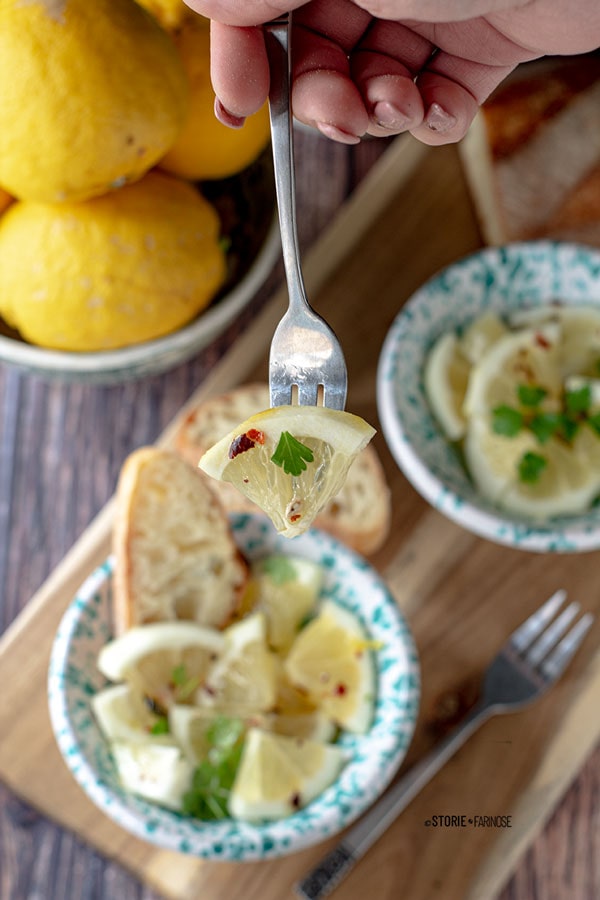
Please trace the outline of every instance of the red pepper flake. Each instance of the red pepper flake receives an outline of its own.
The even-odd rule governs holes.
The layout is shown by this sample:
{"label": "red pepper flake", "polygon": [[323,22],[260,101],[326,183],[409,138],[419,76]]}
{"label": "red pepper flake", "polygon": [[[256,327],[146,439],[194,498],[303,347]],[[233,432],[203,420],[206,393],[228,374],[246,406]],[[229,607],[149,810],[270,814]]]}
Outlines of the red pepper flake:
{"label": "red pepper flake", "polygon": [[536,332],[535,337],[534,335],[534,340],[537,345],[543,349],[549,349],[551,346],[551,344],[543,334]]}
{"label": "red pepper flake", "polygon": [[236,437],[232,442],[229,449],[228,454],[229,459],[233,459],[240,454],[253,448],[256,442],[249,435],[255,430],[251,429],[250,432],[242,434]]}
{"label": "red pepper flake", "polygon": [[265,436],[263,432],[259,430],[255,429],[251,429],[246,432],[246,436],[256,444],[257,443],[263,445],[265,442]]}
{"label": "red pepper flake", "polygon": [[347,692],[347,687],[346,685],[342,683],[338,683],[335,688],[333,693],[337,696],[344,696]]}

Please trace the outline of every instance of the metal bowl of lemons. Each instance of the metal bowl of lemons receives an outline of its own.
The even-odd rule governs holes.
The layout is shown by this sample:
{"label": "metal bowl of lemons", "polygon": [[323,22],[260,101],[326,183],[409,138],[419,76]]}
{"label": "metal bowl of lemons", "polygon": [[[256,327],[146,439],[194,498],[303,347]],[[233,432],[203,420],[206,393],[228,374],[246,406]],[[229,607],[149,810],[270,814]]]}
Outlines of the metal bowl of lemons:
{"label": "metal bowl of lemons", "polygon": [[[237,515],[230,520],[235,541],[252,566],[252,587],[235,622],[218,631],[186,621],[144,624],[112,638],[111,607],[113,561],[109,558],[80,588],[61,621],[52,649],[48,683],[50,715],[58,746],[75,779],[98,807],[122,828],[155,845],[206,859],[243,861],[281,857],[327,839],[348,825],[381,794],[398,769],[414,732],[419,700],[419,672],[416,650],[406,623],[380,576],[359,556],[325,533],[310,531],[291,542],[278,535],[263,516]],[[140,706],[131,699],[141,691],[145,700]]]}
{"label": "metal bowl of lemons", "polygon": [[378,366],[377,399],[384,436],[399,467],[418,492],[440,512],[477,535],[505,545],[538,552],[572,552],[598,549],[600,542],[600,252],[589,247],[557,242],[537,241],[484,249],[447,267],[422,286],[400,311],[384,342]]}

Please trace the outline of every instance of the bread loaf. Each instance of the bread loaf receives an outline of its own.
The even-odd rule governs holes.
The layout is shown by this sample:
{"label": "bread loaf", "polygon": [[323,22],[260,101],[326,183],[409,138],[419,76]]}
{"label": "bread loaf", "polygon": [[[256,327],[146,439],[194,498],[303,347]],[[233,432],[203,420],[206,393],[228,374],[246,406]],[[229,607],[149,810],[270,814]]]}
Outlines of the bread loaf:
{"label": "bread loaf", "polygon": [[569,240],[600,246],[600,54],[587,54],[569,58],[550,58],[521,66],[486,101],[459,147],[484,238],[488,243],[499,244],[509,241],[542,238]]}
{"label": "bread loaf", "polygon": [[[377,452],[369,445],[360,454],[350,468],[344,488],[315,520],[315,526],[327,531],[360,553],[366,555],[374,553],[383,543],[389,532],[391,511],[390,494]],[[254,383],[242,386],[232,391],[204,402],[188,415],[175,437],[175,447],[184,458],[195,466],[202,455],[223,436],[252,415],[269,407],[269,390],[267,385]],[[210,481],[226,509],[232,512],[258,512],[257,507],[246,498],[231,483]],[[199,477],[206,477],[199,469]]]}
{"label": "bread loaf", "polygon": [[114,630],[119,634],[133,626],[156,621],[191,620],[204,625],[220,627],[226,624],[236,610],[247,582],[248,568],[231,535],[226,513],[217,497],[192,466],[174,452],[147,446],[132,453],[124,463],[117,488],[113,543],[115,566],[113,585]]}

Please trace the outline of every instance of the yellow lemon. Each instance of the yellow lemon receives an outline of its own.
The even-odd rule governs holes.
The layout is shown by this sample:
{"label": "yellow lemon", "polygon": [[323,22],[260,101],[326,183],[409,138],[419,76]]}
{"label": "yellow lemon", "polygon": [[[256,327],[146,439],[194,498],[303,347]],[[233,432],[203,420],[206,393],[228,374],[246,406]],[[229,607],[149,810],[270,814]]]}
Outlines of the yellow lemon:
{"label": "yellow lemon", "polygon": [[49,202],[86,199],[141,177],[171,147],[184,120],[187,102],[187,85],[183,67],[171,40],[155,19],[133,0],[4,0],[0,5],[0,183],[18,198]]}
{"label": "yellow lemon", "polygon": [[160,23],[165,29],[170,30],[174,29],[180,26],[184,18],[190,14],[190,8],[181,0],[136,0],[139,4],[150,12]]}
{"label": "yellow lemon", "polygon": [[214,209],[193,186],[163,173],[151,172],[138,182],[110,194],[81,203],[45,204],[22,202],[13,204],[0,219],[0,314],[28,341],[48,347],[71,351],[96,351],[116,348],[156,338],[173,331],[190,321],[208,304],[226,278],[225,256],[219,244],[219,219]]}
{"label": "yellow lemon", "polygon": [[14,198],[6,191],[0,188],[0,214],[6,210],[13,201]]}
{"label": "yellow lemon", "polygon": [[270,133],[268,111],[266,106],[247,119],[242,128],[233,130],[219,122],[214,115],[214,101],[215,97],[210,78],[210,40],[207,20],[196,15],[185,19],[180,28],[173,36],[188,77],[190,91],[189,108],[186,121],[175,142],[160,163],[161,167],[173,173],[189,179],[221,179],[238,173],[255,160],[268,142]]}

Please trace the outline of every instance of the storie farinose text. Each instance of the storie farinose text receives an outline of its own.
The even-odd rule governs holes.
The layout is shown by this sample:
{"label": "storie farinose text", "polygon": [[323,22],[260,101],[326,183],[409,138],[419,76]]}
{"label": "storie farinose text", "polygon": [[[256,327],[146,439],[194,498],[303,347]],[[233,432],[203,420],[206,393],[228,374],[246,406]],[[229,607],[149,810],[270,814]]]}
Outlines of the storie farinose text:
{"label": "storie farinose text", "polygon": [[456,815],[443,814],[441,815],[433,815],[423,823],[428,827],[466,828],[470,827],[485,828],[508,828],[512,827],[512,815],[474,815],[470,816],[466,814]]}

